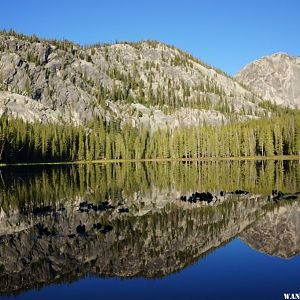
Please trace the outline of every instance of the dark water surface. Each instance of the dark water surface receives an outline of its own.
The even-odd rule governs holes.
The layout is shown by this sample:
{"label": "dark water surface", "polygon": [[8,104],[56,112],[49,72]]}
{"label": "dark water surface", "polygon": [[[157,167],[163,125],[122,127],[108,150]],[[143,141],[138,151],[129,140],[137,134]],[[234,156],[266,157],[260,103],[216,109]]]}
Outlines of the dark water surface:
{"label": "dark water surface", "polygon": [[[237,161],[223,162],[131,163],[123,164],[27,167],[2,168],[0,174],[0,299],[284,299],[283,293],[300,293],[300,196],[300,165],[298,161]],[[182,201],[196,191],[212,193],[199,196],[196,202]]]}

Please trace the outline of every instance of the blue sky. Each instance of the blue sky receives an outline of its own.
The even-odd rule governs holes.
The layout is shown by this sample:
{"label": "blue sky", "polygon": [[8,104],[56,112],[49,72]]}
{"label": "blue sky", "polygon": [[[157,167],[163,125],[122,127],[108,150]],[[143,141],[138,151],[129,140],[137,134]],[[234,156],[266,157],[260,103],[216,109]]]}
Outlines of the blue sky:
{"label": "blue sky", "polygon": [[65,38],[83,44],[88,44],[98,42],[113,42],[117,40],[127,40],[134,41],[148,39],[153,39],[169,43],[189,52],[208,63],[221,69],[232,75],[247,63],[262,56],[280,51],[287,52],[293,55],[300,55],[300,0],[254,0],[248,1],[238,0],[218,1],[186,0],[182,1],[158,0],[122,0],[109,0],[105,1],[89,0],[54,0],[50,1],[36,0],[1,0],[0,11],[0,29],[14,29],[19,32],[30,34],[34,33],[40,36],[50,38]]}

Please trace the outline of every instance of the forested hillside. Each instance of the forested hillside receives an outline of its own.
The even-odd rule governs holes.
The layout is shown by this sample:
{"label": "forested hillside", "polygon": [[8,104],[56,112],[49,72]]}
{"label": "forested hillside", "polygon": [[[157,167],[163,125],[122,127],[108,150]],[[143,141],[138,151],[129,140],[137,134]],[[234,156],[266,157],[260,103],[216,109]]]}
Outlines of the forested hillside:
{"label": "forested hillside", "polygon": [[100,44],[84,47],[68,41],[46,40],[33,36],[27,36],[11,31],[0,33],[0,162],[5,163],[28,162],[39,162],[112,159],[186,158],[294,155],[299,154],[300,149],[299,132],[299,112],[273,104],[264,100],[223,72],[172,46],[154,41],[147,41],[135,43],[123,42],[112,44]]}

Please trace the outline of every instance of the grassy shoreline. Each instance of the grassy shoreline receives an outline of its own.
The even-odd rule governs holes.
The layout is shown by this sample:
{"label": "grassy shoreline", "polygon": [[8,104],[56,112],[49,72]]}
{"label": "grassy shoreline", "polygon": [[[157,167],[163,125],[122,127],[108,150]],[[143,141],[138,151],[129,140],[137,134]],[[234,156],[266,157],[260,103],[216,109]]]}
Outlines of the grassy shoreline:
{"label": "grassy shoreline", "polygon": [[231,161],[266,160],[300,160],[300,155],[284,155],[280,156],[272,156],[268,157],[264,156],[242,157],[213,157],[191,158],[164,158],[142,159],[113,159],[105,160],[107,159],[97,160],[93,160],[89,161],[85,160],[81,161],[59,162],[48,162],[26,163],[25,162],[21,163],[5,164],[0,163],[0,167],[19,166],[27,166],[50,165],[60,165],[94,164],[118,163],[141,162],[187,162],[192,161],[190,162],[203,161]]}

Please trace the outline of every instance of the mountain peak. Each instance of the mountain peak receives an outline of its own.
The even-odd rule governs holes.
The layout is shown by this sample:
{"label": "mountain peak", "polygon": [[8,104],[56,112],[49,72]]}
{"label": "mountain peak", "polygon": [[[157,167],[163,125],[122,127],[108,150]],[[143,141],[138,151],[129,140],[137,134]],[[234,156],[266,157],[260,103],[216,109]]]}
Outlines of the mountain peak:
{"label": "mountain peak", "polygon": [[122,124],[129,123],[137,127],[144,126],[154,129],[168,127],[189,126],[205,124],[218,124],[227,123],[233,120],[246,120],[268,115],[266,109],[260,106],[261,99],[220,70],[216,69],[174,46],[151,40],[136,42],[117,42],[113,44],[97,44],[85,47],[68,41],[48,40],[33,36],[27,36],[13,32],[0,32],[0,103],[10,115],[21,117],[26,120],[34,118],[43,122],[50,122],[54,119],[79,124],[98,118],[117,121]]}
{"label": "mountain peak", "polygon": [[291,57],[287,52],[279,51],[280,52],[276,52],[268,56],[273,57]]}
{"label": "mountain peak", "polygon": [[283,52],[279,52],[271,55],[265,56],[248,64],[239,71],[235,76],[238,81],[248,86],[253,91],[262,97],[276,104],[282,105],[293,108],[297,108],[300,107],[300,90],[299,86],[300,78],[300,56],[291,56],[287,53]]}

